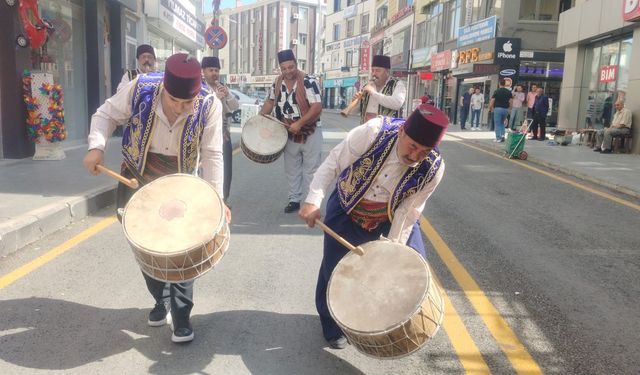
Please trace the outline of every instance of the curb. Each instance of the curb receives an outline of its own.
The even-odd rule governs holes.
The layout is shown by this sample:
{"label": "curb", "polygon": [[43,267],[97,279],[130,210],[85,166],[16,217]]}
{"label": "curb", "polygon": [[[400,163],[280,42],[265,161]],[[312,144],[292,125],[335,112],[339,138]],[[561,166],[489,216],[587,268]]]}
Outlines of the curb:
{"label": "curb", "polygon": [[59,202],[50,204],[13,218],[0,225],[0,256],[5,256],[18,250],[23,247],[65,227],[70,224],[83,219],[93,213],[115,202],[117,184],[90,190],[83,195],[64,198]]}
{"label": "curb", "polygon": [[[591,176],[569,169],[563,167],[556,164],[550,163],[543,160],[539,159],[534,156],[529,155],[526,161],[533,163],[570,176],[575,177],[584,181],[596,184],[601,186],[632,197],[640,200],[640,193],[624,186],[619,185]],[[490,146],[480,141],[472,139],[467,139],[450,134],[448,135],[462,141],[471,143],[483,149],[483,150],[491,152],[498,155],[502,155],[505,151]]]}
{"label": "curb", "polygon": [[[52,203],[8,220],[0,225],[0,257],[4,257],[73,223],[79,221],[104,208],[115,204],[117,183],[115,182],[110,185],[87,191],[81,195],[61,198],[60,202]],[[240,139],[231,143],[234,151],[240,147]]]}

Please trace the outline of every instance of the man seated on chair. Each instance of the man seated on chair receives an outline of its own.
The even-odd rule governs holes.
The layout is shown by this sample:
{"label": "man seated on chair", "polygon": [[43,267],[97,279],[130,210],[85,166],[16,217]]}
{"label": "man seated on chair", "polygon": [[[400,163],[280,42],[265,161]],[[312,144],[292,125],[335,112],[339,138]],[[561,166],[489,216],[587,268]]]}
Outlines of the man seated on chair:
{"label": "man seated on chair", "polygon": [[632,113],[629,109],[624,107],[624,100],[617,100],[615,104],[616,112],[610,127],[599,130],[596,133],[596,142],[594,150],[595,152],[608,153],[612,153],[612,138],[615,136],[629,135],[631,131],[632,119]]}

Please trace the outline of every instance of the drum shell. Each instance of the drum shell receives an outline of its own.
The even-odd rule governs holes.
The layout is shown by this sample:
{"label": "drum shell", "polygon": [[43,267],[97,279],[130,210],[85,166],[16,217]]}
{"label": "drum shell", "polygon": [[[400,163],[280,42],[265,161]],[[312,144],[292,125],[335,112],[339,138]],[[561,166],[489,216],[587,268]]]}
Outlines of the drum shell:
{"label": "drum shell", "polygon": [[[427,341],[437,333],[444,317],[444,301],[441,290],[433,280],[427,262],[419,257],[426,268],[428,279],[428,285],[424,293],[422,301],[412,314],[406,319],[382,330],[365,331],[352,329],[341,322],[335,315],[329,293],[335,272],[329,281],[327,296],[327,303],[330,313],[349,341],[359,352],[371,357],[381,359],[397,359],[411,354],[424,347]],[[355,254],[349,252],[345,257],[359,257]]]}
{"label": "drum shell", "polygon": [[157,280],[172,283],[178,283],[193,280],[203,275],[207,272],[213,269],[216,264],[222,259],[228,249],[229,243],[229,228],[227,223],[225,222],[220,232],[216,234],[214,238],[205,244],[184,251],[178,254],[170,254],[154,252],[147,249],[140,248],[130,241],[129,243],[136,259],[142,271],[149,276]]}
{"label": "drum shell", "polygon": [[[181,174],[173,174],[158,178],[135,192],[125,207],[122,214],[122,226],[127,240],[142,271],[149,276],[160,281],[175,283],[190,281],[203,275],[214,267],[222,258],[228,249],[230,238],[230,232],[224,211],[225,205],[220,197],[210,184],[193,175]],[[137,196],[144,197],[144,189],[149,189],[154,184],[161,184],[163,180],[170,181],[170,179],[183,184],[190,180],[198,186],[198,193],[204,192],[211,197],[211,201],[220,206],[220,211],[215,214],[211,212],[210,220],[213,224],[203,232],[203,240],[195,245],[174,251],[159,251],[142,246],[136,240],[133,235],[128,232],[127,225],[128,213],[136,210],[131,207],[137,199],[141,201]]]}
{"label": "drum shell", "polygon": [[283,123],[272,117],[263,115],[257,115],[250,118],[245,124],[242,129],[240,145],[243,152],[247,158],[257,163],[266,164],[276,161],[283,153],[287,143],[288,135]]}

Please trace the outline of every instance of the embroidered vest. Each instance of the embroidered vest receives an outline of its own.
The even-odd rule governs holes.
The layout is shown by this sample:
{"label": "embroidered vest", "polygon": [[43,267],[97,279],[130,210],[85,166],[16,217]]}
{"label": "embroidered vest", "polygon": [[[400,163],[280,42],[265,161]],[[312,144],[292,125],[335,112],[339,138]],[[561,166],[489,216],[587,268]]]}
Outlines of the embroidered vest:
{"label": "embroidered vest", "polygon": [[[360,201],[361,201],[381,170],[397,142],[398,138],[398,129],[406,121],[403,119],[384,117],[382,127],[371,147],[357,160],[349,167],[342,171],[338,178],[337,187],[339,200],[342,208],[349,214]],[[409,167],[397,183],[391,195],[387,205],[387,215],[392,221],[394,212],[403,201],[419,191],[433,179],[441,164],[442,158],[438,149],[434,148],[423,161],[414,167]]]}
{"label": "embroidered vest", "polygon": [[[148,152],[155,127],[155,114],[157,105],[160,100],[161,84],[163,80],[163,73],[149,73],[139,75],[132,96],[132,114],[123,132],[122,146],[124,159],[128,167],[141,175],[143,174]],[[196,170],[200,143],[208,112],[213,104],[213,99],[203,87],[195,98],[193,114],[188,116],[182,128],[179,147],[178,162],[179,173],[192,173]]]}
{"label": "embroidered vest", "polygon": [[[370,98],[369,93],[365,92],[363,95],[360,106],[361,118],[361,123],[366,122],[366,111],[368,106],[369,98]],[[381,93],[385,95],[392,95],[396,85],[399,79],[394,78],[390,78],[383,88]],[[395,110],[385,107],[379,104],[377,114],[382,116],[397,117],[399,116],[399,110]]]}
{"label": "embroidered vest", "polygon": [[127,70],[125,71],[127,75],[129,81],[133,81],[135,78],[139,73],[138,69],[134,69],[132,70]]}

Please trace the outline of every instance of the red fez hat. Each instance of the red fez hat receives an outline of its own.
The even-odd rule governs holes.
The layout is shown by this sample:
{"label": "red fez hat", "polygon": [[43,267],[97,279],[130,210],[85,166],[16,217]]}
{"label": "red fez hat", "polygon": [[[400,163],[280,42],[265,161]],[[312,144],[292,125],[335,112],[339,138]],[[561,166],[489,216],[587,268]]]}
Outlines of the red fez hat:
{"label": "red fez hat", "polygon": [[197,60],[184,53],[179,53],[173,55],[167,59],[165,66],[164,81],[164,86],[168,93],[177,98],[182,99],[192,99],[197,95],[201,88],[201,67]]}
{"label": "red fez hat", "polygon": [[371,66],[374,67],[379,67],[383,68],[390,69],[391,66],[390,62],[390,58],[389,56],[379,55],[374,55],[373,58]]}
{"label": "red fez hat", "polygon": [[208,57],[203,57],[201,64],[202,65],[202,69],[210,67],[221,69],[220,62],[218,58],[219,57],[211,56],[206,56]]}
{"label": "red fez hat", "polygon": [[138,46],[136,50],[136,58],[138,58],[144,53],[149,53],[154,56],[154,59],[156,57],[155,52],[153,47],[147,44],[142,44]]}
{"label": "red fez hat", "polygon": [[277,53],[279,64],[284,62],[287,61],[296,61],[295,56],[292,50],[290,49],[286,49],[288,50],[283,50]]}
{"label": "red fez hat", "polygon": [[424,146],[431,147],[435,147],[439,144],[447,129],[449,124],[449,120],[446,114],[432,105],[426,104],[420,104],[404,123],[404,130],[407,135],[416,142]]}

